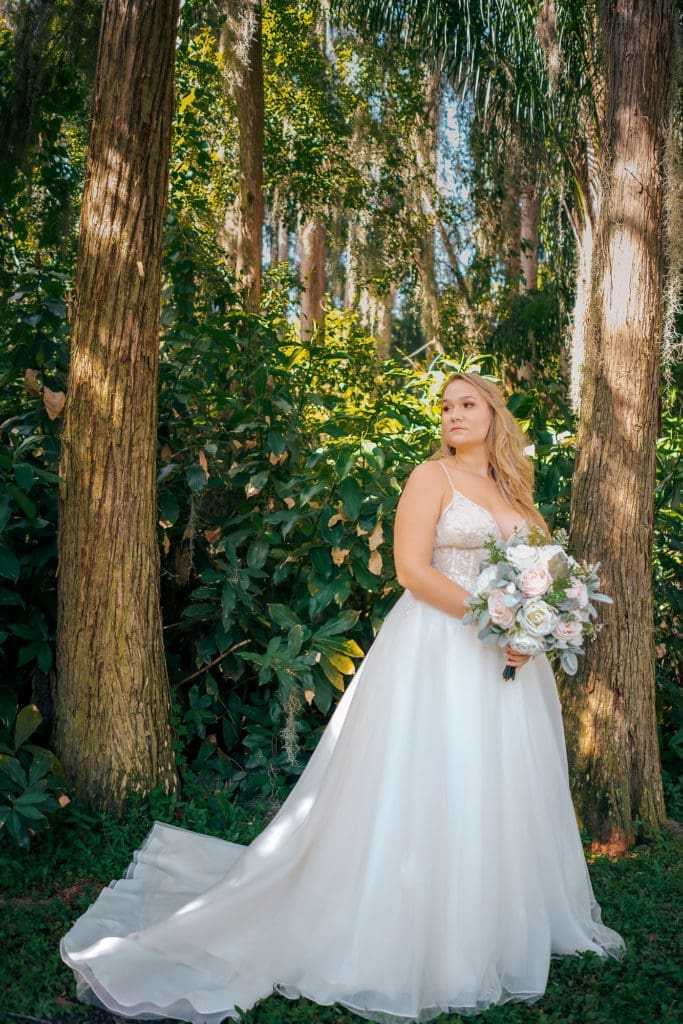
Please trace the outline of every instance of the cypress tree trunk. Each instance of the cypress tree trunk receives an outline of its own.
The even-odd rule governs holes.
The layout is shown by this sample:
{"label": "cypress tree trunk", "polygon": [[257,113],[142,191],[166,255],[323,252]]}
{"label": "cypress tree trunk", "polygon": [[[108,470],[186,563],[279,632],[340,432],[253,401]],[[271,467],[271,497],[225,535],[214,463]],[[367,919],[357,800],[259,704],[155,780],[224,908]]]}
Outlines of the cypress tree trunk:
{"label": "cypress tree trunk", "polygon": [[520,289],[523,293],[537,288],[539,239],[540,198],[537,182],[525,179],[522,186],[520,198],[521,271]]}
{"label": "cypress tree trunk", "polygon": [[94,108],[81,219],[69,386],[64,425],[60,499],[57,657],[58,679],[54,743],[79,795],[91,806],[117,812],[128,792],[176,786],[169,717],[169,694],[163,647],[159,592],[159,558],[156,534],[156,469],[157,385],[162,235],[167,196],[173,93],[173,72],[178,0],[106,0],[103,13]]}
{"label": "cypress tree trunk", "polygon": [[605,627],[588,649],[579,676],[563,689],[576,807],[582,824],[590,830],[596,850],[619,852],[634,843],[633,817],[639,817],[646,829],[656,833],[665,815],[656,735],[651,554],[663,286],[663,227],[662,136],[672,75],[673,0],[612,0],[601,7],[601,32],[606,58],[605,154],[603,198],[595,241],[591,298],[583,375],[577,463],[572,491],[572,533],[579,555],[602,562],[602,578],[615,603],[604,617]]}
{"label": "cypress tree trunk", "polygon": [[239,34],[244,48],[239,54],[239,67],[235,57],[236,75],[236,96],[238,107],[239,135],[240,195],[236,274],[243,281],[246,291],[246,310],[257,313],[260,308],[262,280],[262,241],[264,216],[263,181],[264,108],[262,21],[262,0],[242,0],[240,5]]}
{"label": "cypress tree trunk", "polygon": [[301,230],[300,239],[300,274],[302,285],[300,329],[302,339],[306,340],[310,339],[315,329],[324,326],[324,316],[326,227],[321,217],[317,216],[306,221]]}

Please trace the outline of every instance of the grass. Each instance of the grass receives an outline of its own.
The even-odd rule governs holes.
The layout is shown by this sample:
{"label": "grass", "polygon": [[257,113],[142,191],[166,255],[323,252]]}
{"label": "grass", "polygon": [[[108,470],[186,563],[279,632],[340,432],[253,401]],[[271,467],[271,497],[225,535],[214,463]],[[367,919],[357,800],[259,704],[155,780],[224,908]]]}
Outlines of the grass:
{"label": "grass", "polygon": [[[68,808],[57,825],[25,852],[4,844],[0,848],[0,875],[4,887],[0,899],[0,1024],[112,1024],[117,1018],[77,1003],[72,975],[59,960],[58,945],[61,936],[107,881],[121,876],[154,817],[174,821],[181,819],[188,827],[217,832],[201,808],[166,803],[133,806],[122,821],[87,815]],[[475,1018],[479,1024],[681,1024],[683,969],[681,958],[681,837],[668,832],[660,842],[636,848],[630,855],[618,860],[597,859],[589,867],[605,921],[624,936],[628,950],[621,961],[602,961],[592,953],[553,961],[545,997],[531,1006],[515,1003],[491,1009]],[[245,1014],[245,1024],[359,1024],[359,1017],[339,1007],[321,1007],[304,999],[292,1002],[274,995]],[[221,834],[235,841],[248,842],[264,827],[268,808],[234,808]],[[442,1017],[434,1024],[457,1024],[461,1017]]]}

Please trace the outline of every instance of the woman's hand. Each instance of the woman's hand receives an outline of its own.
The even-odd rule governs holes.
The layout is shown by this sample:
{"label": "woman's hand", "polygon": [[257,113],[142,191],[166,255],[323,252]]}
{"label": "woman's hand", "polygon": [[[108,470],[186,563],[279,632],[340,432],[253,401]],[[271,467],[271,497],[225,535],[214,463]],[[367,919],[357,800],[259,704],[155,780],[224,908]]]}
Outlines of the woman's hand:
{"label": "woman's hand", "polygon": [[514,651],[508,644],[504,649],[507,657],[505,662],[516,669],[520,668],[530,660],[531,656]]}

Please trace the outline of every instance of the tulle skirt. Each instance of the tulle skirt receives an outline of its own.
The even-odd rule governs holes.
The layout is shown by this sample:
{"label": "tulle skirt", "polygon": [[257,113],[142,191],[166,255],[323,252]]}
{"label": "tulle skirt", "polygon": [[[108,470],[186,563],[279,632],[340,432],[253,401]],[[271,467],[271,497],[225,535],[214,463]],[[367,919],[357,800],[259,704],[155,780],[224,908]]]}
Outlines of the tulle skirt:
{"label": "tulle skirt", "polygon": [[340,1003],[367,1019],[384,1022],[428,1020],[442,1012],[474,1013],[511,999],[532,1001],[544,993],[551,956],[591,950],[600,955],[618,955],[624,945],[619,935],[603,925],[591,888],[569,792],[563,731],[555,680],[546,658],[536,657],[507,684],[500,679],[505,656],[477,641],[476,630],[405,593],[394,607],[335,712],[302,776],[274,819],[248,848],[157,822],[123,878],[107,887],[61,942],[62,957],[75,973],[81,998],[131,1018],[171,1017],[201,1024],[217,1024],[276,991],[288,997],[306,996],[320,1004]]}

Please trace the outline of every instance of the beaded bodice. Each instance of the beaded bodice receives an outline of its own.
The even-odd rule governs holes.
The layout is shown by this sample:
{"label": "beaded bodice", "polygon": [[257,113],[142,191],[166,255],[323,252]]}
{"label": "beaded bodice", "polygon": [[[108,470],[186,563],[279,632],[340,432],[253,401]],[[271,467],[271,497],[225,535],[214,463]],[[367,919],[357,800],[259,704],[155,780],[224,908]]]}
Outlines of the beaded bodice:
{"label": "beaded bodice", "polygon": [[468,590],[472,591],[480,571],[481,562],[486,556],[485,543],[489,538],[503,539],[499,526],[493,517],[487,510],[456,490],[450,480],[453,491],[452,499],[443,511],[436,526],[432,564],[444,574]]}

